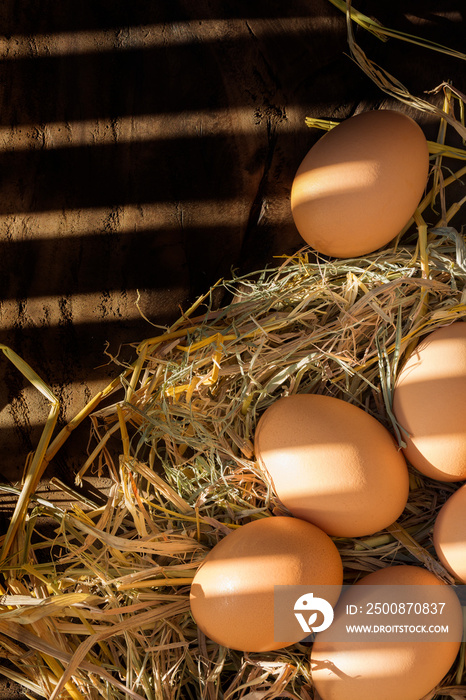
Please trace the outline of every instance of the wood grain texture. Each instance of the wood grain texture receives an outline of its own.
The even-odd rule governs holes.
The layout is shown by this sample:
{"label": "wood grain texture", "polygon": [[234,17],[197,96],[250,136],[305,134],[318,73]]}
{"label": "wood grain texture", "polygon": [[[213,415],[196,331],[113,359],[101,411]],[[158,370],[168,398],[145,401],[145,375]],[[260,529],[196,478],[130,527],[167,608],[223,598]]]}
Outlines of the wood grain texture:
{"label": "wood grain texture", "polygon": [[[61,402],[60,423],[67,421],[117,372],[104,352],[132,357],[130,344],[158,331],[141,318],[136,303],[139,294],[142,312],[157,326],[174,321],[178,312],[233,268],[244,273],[272,263],[274,256],[295,251],[302,244],[290,217],[289,196],[292,179],[302,158],[320,134],[305,127],[305,116],[340,120],[364,109],[392,105],[347,57],[345,18],[325,0],[211,0],[158,2],[118,0],[1,0],[0,11],[0,341],[11,346],[51,385]],[[28,452],[35,448],[48,407],[7,362],[0,357],[0,478],[17,483]],[[424,36],[465,51],[464,3],[459,0],[360,1],[356,7],[392,27]],[[466,93],[464,63],[395,41],[383,43],[356,28],[356,35],[367,54],[420,95],[448,79]],[[55,474],[69,483],[86,456],[88,434],[78,432],[50,466],[41,487],[43,496],[56,497],[47,480]],[[0,698],[23,698],[20,688],[0,678]],[[437,126],[420,114],[414,115],[433,139]],[[0,499],[0,519],[12,509],[12,496]]]}
{"label": "wood grain texture", "polygon": [[[276,255],[295,251],[303,244],[290,218],[289,195],[292,178],[303,156],[321,134],[305,127],[305,115],[341,120],[363,109],[391,104],[347,57],[345,18],[326,0],[278,2],[173,1],[168,3],[81,0],[78,12],[71,0],[46,0],[36,5],[28,0],[3,0],[0,9],[0,211],[0,339],[26,359],[53,388],[61,400],[60,422],[68,420],[115,372],[104,351],[131,358],[131,344],[157,331],[141,318],[135,301],[155,325],[167,324],[221,276],[229,276],[232,269],[246,272],[271,263]],[[47,410],[41,398],[25,386],[16,371],[3,360],[0,364],[0,437],[4,453],[0,470],[9,480],[19,477],[27,452],[34,448]],[[357,38],[370,55],[420,95],[449,78],[464,91],[463,63],[392,40],[385,44],[357,29]],[[414,32],[463,49],[464,17],[461,2],[444,2],[440,13],[435,2],[377,3],[367,0],[358,8],[397,28]],[[71,479],[87,448],[81,437],[52,464],[49,471]],[[416,114],[428,134],[435,137],[435,124]]]}

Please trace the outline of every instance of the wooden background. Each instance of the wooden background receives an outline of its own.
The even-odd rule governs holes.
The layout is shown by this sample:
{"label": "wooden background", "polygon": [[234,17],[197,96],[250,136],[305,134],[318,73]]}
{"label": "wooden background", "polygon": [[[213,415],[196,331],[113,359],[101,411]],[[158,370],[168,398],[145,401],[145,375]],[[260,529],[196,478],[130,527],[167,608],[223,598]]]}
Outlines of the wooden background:
{"label": "wooden background", "polygon": [[[321,133],[306,128],[305,115],[341,120],[363,109],[392,105],[347,56],[345,17],[326,0],[197,1],[59,0],[1,0],[0,13],[0,341],[12,347],[47,381],[61,401],[60,422],[66,421],[118,371],[105,352],[132,358],[131,344],[159,331],[143,320],[135,303],[156,326],[167,324],[220,277],[261,268],[277,255],[292,252],[303,244],[290,219],[289,194],[293,175],[305,153]],[[1,478],[15,482],[20,476],[27,453],[35,447],[48,406],[8,362],[0,357]],[[355,34],[366,52],[419,96],[448,79],[465,92],[465,63],[394,40],[384,43],[358,28]],[[358,8],[390,26],[466,50],[463,1],[359,1]],[[57,457],[48,471],[71,483],[88,445],[82,435]],[[414,115],[433,139],[437,126],[420,112]]]}
{"label": "wooden background", "polygon": [[[156,327],[168,324],[201,293],[232,270],[244,273],[274,262],[272,256],[295,251],[302,243],[290,219],[289,194],[294,173],[308,149],[321,134],[305,127],[305,115],[339,120],[365,109],[393,105],[347,57],[345,17],[326,0],[79,0],[1,0],[0,11],[0,341],[12,347],[47,381],[61,401],[60,422],[68,421],[98,389],[118,372],[105,353],[132,358],[131,344],[159,331],[142,319],[136,303]],[[0,355],[0,480],[17,484],[28,452],[36,445],[48,409],[45,402]],[[360,0],[356,7],[388,25],[466,51],[464,0]],[[394,40],[384,43],[356,28],[357,39],[370,56],[420,96],[447,80],[466,93],[464,63]],[[46,485],[53,474],[70,484],[86,453],[87,435],[79,432],[50,466],[42,488],[52,499],[56,494]],[[436,138],[436,122],[412,111],[429,137]],[[22,697],[8,682],[0,686],[0,698]],[[12,499],[1,499],[5,524]],[[454,223],[461,228],[461,213]]]}

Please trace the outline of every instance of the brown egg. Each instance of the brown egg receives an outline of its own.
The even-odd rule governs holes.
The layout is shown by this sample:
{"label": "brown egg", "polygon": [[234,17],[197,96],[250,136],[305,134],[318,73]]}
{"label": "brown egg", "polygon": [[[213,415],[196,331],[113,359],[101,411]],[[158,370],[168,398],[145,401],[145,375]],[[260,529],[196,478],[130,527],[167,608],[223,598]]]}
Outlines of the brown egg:
{"label": "brown egg", "polygon": [[409,462],[421,472],[429,477],[441,481],[456,481],[466,479],[466,423],[464,417],[466,413],[466,322],[455,322],[428,335],[417,347],[407,360],[396,382],[393,399],[393,410],[399,425],[409,433],[402,436],[407,444],[405,455]]}
{"label": "brown egg", "polygon": [[433,540],[436,552],[441,562],[449,572],[463,583],[466,583],[466,485],[464,485],[452,494],[441,508],[435,522],[433,533]]}
{"label": "brown egg", "polygon": [[428,145],[422,130],[415,121],[400,112],[389,110],[363,112],[342,122],[324,135],[310,150],[297,170],[291,189],[291,209],[295,224],[303,239],[317,251],[329,256],[344,258],[367,254],[385,245],[398,234],[413,214],[426,186],[428,174]]}
{"label": "brown egg", "polygon": [[408,498],[409,482],[406,464],[391,435],[381,423],[361,409],[342,400],[326,396],[305,394],[286,397],[276,401],[265,411],[258,424],[255,436],[255,452],[258,462],[271,478],[276,494],[293,515],[312,522],[331,536],[355,537],[373,534],[394,522],[403,511]]}
{"label": "brown egg", "polygon": [[[268,517],[248,523],[225,537],[209,552],[194,578],[191,589],[190,601],[192,614],[197,624],[206,636],[224,646],[243,651],[266,651],[280,648],[284,645],[274,639],[274,585],[329,585],[334,593],[334,599],[329,601],[332,605],[336,604],[342,584],[343,568],[339,552],[330,538],[317,527],[307,522],[288,517]],[[294,641],[299,641],[303,636],[302,632]]]}
{"label": "brown egg", "polygon": [[[334,620],[330,628],[317,634],[311,652],[312,679],[322,700],[419,700],[439,683],[451,667],[459,650],[462,632],[462,612],[461,605],[453,589],[440,581],[433,573],[416,566],[395,566],[385,568],[370,574],[342,594],[334,612]],[[411,615],[395,613],[386,615],[366,614],[368,610],[375,610],[375,603],[381,605],[388,600],[397,604],[402,602],[425,605],[427,610],[434,611],[433,600],[437,603],[437,612],[443,602],[442,613]],[[393,626],[435,626],[445,623],[449,624],[449,635],[441,641],[441,634],[436,632],[400,637]],[[386,641],[382,632],[377,638],[368,632],[357,641],[352,641],[345,625],[353,622],[388,627]],[[353,605],[357,611],[351,618],[346,605]],[[411,596],[408,591],[412,586],[416,586]],[[393,586],[397,588],[391,593],[386,590]]]}

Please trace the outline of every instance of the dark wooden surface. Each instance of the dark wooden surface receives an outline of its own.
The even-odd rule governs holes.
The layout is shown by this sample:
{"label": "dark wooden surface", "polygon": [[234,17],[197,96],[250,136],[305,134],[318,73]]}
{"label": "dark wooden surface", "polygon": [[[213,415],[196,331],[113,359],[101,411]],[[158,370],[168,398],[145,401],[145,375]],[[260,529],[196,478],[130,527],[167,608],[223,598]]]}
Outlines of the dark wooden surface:
{"label": "dark wooden surface", "polygon": [[[69,0],[3,0],[0,6],[0,90],[0,341],[14,348],[50,384],[61,401],[60,422],[69,419],[116,371],[104,351],[131,357],[129,344],[157,332],[140,317],[136,304],[139,291],[142,312],[155,324],[166,325],[221,276],[229,276],[232,268],[243,273],[271,263],[274,255],[292,252],[302,243],[293,225],[289,207],[289,192],[294,172],[312,143],[322,134],[305,127],[305,115],[339,120],[363,109],[392,104],[347,57],[345,17],[326,0],[230,2],[174,0],[170,2],[81,0],[78,7]],[[0,358],[0,433],[3,477],[14,481],[21,472],[27,452],[35,447],[48,407],[7,362]],[[356,36],[368,54],[420,96],[448,79],[465,92],[464,63],[394,40],[384,43],[356,28]],[[361,1],[357,8],[394,27],[465,50],[465,26],[463,2],[386,2]],[[76,443],[50,466],[50,471],[70,480],[87,447]],[[435,123],[420,113],[414,114],[429,136],[435,138]]]}
{"label": "dark wooden surface", "polygon": [[[104,352],[132,357],[129,345],[157,332],[140,317],[136,304],[139,291],[141,310],[155,324],[166,325],[221,276],[229,276],[231,268],[244,273],[274,262],[272,256],[295,251],[302,243],[292,223],[288,197],[293,175],[305,153],[321,134],[305,127],[305,115],[341,120],[363,109],[393,105],[347,57],[345,17],[326,0],[199,1],[85,0],[1,0],[0,15],[0,341],[14,348],[51,386],[61,401],[60,422],[66,421],[117,372]],[[0,478],[16,483],[28,452],[35,447],[47,410],[46,402],[25,384],[19,374],[0,355]],[[464,1],[454,0],[361,0],[356,7],[390,26],[466,50]],[[384,44],[357,28],[356,36],[370,57],[390,71],[418,96],[448,80],[465,93],[465,63],[393,40]],[[86,435],[78,435],[50,466],[47,477],[55,474],[70,483],[86,452]],[[422,114],[406,110],[420,122],[428,136],[435,139],[436,125]],[[21,692],[4,681],[0,697],[21,697]]]}

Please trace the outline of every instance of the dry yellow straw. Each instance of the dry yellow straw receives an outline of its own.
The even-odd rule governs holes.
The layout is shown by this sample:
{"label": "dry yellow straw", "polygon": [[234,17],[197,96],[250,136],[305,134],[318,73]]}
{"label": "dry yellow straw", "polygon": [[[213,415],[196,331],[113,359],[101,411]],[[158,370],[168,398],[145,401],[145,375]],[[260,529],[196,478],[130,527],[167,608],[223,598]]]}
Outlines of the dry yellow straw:
{"label": "dry yellow straw", "polygon": [[31,367],[10,348],[0,343],[0,348],[8,359],[23,375],[51,404],[50,411],[32,460],[26,473],[22,490],[5,536],[0,554],[0,564],[5,561],[17,532],[23,525],[30,497],[34,492],[45,469],[44,457],[58,417],[59,407],[59,402],[47,385]]}
{"label": "dry yellow straw", "polygon": [[[178,700],[182,697],[256,696],[305,698],[313,693],[308,650],[300,645],[265,654],[238,655],[206,639],[194,623],[189,610],[189,586],[208,552],[220,539],[250,520],[286,513],[254,457],[254,434],[259,416],[278,397],[299,392],[327,393],[359,405],[397,432],[390,415],[391,395],[400,357],[426,333],[466,317],[466,267],[461,256],[461,238],[444,229],[432,231],[432,205],[451,183],[466,174],[466,164],[457,173],[435,180],[410,223],[418,228],[393,246],[362,258],[325,262],[306,249],[292,257],[284,256],[275,268],[220,283],[234,301],[228,308],[211,309],[211,291],[199,298],[170,328],[138,345],[135,362],[101,392],[52,440],[57,405],[46,389],[51,406],[47,432],[28,466],[29,488],[19,493],[21,506],[14,533],[5,538],[3,566],[5,582],[0,601],[0,647],[16,669],[4,674],[13,681],[23,679],[25,689],[51,699],[93,697]],[[395,525],[368,538],[335,540],[344,564],[346,584],[389,563],[421,563],[445,581],[451,581],[432,553],[430,536],[437,511],[455,487],[410,474],[410,504]],[[78,424],[89,418],[89,455],[78,474],[78,480],[89,470],[107,471],[113,483],[103,508],[80,496],[79,487],[66,493],[76,501],[66,510],[37,497],[32,486]],[[443,144],[448,121],[429,150],[440,168],[444,154],[464,162],[466,152]],[[464,647],[441,692],[456,695],[463,693]],[[351,19],[384,40],[392,34],[350,8]],[[2,351],[41,390],[45,387],[28,366],[3,345]],[[407,99],[402,87],[369,63],[387,89]],[[464,198],[440,211],[444,228],[464,202]],[[114,405],[99,409],[100,400],[121,388],[122,394]],[[444,113],[459,95],[449,96],[445,87]],[[45,533],[41,528],[42,515],[52,524]],[[332,128],[335,123],[313,120],[321,128]]]}

